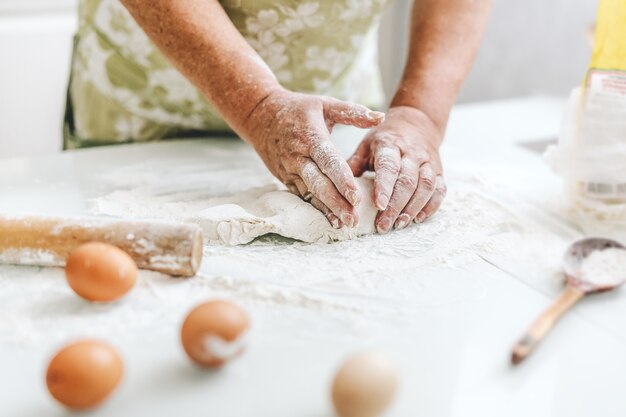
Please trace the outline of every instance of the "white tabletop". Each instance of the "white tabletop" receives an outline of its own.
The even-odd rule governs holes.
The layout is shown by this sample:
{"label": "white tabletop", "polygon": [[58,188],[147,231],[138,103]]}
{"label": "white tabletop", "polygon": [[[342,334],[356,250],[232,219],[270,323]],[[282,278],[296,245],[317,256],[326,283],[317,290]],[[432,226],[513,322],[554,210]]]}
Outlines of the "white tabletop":
{"label": "white tabletop", "polygon": [[[511,220],[493,219],[497,226],[479,241],[483,246],[453,242],[454,228],[442,229],[437,241],[421,242],[418,228],[391,237],[370,237],[383,248],[389,238],[398,243],[398,251],[359,253],[359,242],[315,246],[270,240],[258,245],[230,248],[207,248],[200,276],[186,281],[143,272],[138,286],[127,298],[111,306],[94,306],[77,299],[64,284],[62,269],[0,266],[0,416],[56,416],[68,413],[47,395],[44,380],[47,361],[59,346],[82,335],[107,339],[121,350],[126,366],[125,380],[112,398],[90,416],[134,416],[311,417],[332,416],[328,387],[337,364],[352,351],[374,347],[388,352],[399,364],[402,381],[400,392],[386,416],[495,416],[622,416],[626,407],[626,357],[622,354],[626,340],[626,301],[621,291],[586,299],[560,323],[529,361],[514,369],[508,365],[510,347],[531,321],[560,292],[559,257],[567,243],[581,235],[560,210],[561,184],[534,150],[557,138],[562,101],[543,97],[458,106],[453,113],[442,154],[454,202],[458,197],[492,199]],[[85,214],[87,199],[113,191],[107,173],[126,169],[131,177],[153,163],[167,167],[207,165],[206,171],[236,168],[267,176],[253,152],[233,138],[198,140],[103,148],[28,159],[0,160],[0,212],[72,215]],[[225,296],[243,305],[251,314],[253,325],[251,343],[245,354],[218,372],[205,372],[189,364],[178,342],[178,330],[185,312],[201,299]],[[338,129],[336,141],[347,155],[363,134],[355,129]],[[369,270],[359,269],[365,256],[380,256],[380,266]],[[436,228],[454,217],[450,209],[424,227]],[[303,270],[284,270],[280,259],[302,260]],[[447,259],[420,265],[420,259],[433,259],[440,247]],[[385,275],[390,261],[400,273],[392,277]],[[517,229],[521,223],[533,225],[521,232]],[[498,250],[507,239],[514,245]],[[457,224],[460,232],[472,224]],[[406,245],[415,242],[415,252]]]}

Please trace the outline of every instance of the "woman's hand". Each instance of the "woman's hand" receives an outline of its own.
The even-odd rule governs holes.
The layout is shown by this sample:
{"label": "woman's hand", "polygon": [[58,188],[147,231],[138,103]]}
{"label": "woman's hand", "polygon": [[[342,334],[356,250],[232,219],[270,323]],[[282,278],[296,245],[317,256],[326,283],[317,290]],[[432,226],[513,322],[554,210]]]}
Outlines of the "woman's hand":
{"label": "woman's hand", "polygon": [[341,101],[327,97],[296,93],[280,88],[273,91],[257,104],[245,121],[243,128],[248,141],[252,144],[272,174],[285,184],[293,193],[297,194],[320,210],[334,227],[338,228],[345,224],[349,227],[356,225],[359,219],[353,206],[358,205],[362,198],[350,167],[331,141],[330,136],[333,127],[336,123],[370,129],[384,121],[384,113],[372,111],[361,105]]}
{"label": "woman's hand", "polygon": [[376,221],[376,227],[379,233],[387,233],[392,227],[399,229],[406,227],[412,221],[419,223],[431,216],[440,206],[446,194],[446,188],[442,175],[442,167],[438,150],[443,134],[434,122],[424,113],[412,107],[399,106],[391,108],[387,114],[385,121],[369,132],[348,162],[355,176],[359,176],[368,170],[375,171],[374,202],[379,211]]}

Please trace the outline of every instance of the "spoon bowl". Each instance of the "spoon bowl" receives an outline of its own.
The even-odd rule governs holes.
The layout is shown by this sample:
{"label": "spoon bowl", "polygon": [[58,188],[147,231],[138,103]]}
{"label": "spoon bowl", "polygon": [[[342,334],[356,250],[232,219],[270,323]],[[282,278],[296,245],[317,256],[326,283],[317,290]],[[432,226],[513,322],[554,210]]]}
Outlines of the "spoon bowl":
{"label": "spoon bowl", "polygon": [[611,290],[624,284],[624,281],[618,282],[611,285],[605,284],[598,284],[583,280],[582,272],[582,266],[584,259],[596,251],[614,248],[626,250],[626,247],[617,241],[606,238],[591,237],[579,240],[571,244],[566,251],[562,261],[562,265],[566,278],[567,284],[572,286],[586,293],[602,292]]}

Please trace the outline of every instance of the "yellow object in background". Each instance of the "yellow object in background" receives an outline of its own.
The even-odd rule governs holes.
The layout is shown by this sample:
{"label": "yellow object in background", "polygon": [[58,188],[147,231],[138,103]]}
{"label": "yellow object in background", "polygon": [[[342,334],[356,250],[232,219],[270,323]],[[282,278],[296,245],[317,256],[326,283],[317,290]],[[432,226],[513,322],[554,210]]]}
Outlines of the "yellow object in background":
{"label": "yellow object in background", "polygon": [[626,0],[599,0],[592,57],[583,85],[573,90],[563,116],[558,146],[548,148],[546,158],[556,173],[563,178],[573,219],[587,235],[598,235],[626,242],[626,86]]}
{"label": "yellow object in background", "polygon": [[600,0],[597,15],[596,27],[592,57],[585,81],[585,86],[589,89],[626,94],[626,0]]}

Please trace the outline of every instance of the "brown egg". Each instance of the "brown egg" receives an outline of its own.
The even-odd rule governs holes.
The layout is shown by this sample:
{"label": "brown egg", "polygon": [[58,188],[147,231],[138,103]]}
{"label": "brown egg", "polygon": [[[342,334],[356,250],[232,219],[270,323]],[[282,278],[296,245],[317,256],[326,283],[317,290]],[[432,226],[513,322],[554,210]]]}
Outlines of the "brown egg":
{"label": "brown egg", "polygon": [[135,284],[138,272],[136,264],[128,254],[113,245],[97,242],[91,242],[80,246],[72,251],[67,260],[65,269],[67,280],[71,288],[81,297],[90,301],[113,301],[125,295]]}
{"label": "brown egg", "polygon": [[332,387],[332,399],[337,414],[341,417],[375,417],[381,414],[392,401],[398,386],[398,376],[396,368],[392,360],[382,353],[373,351],[367,351],[355,354],[346,360],[341,366],[335,376]]}
{"label": "brown egg", "polygon": [[190,312],[183,323],[181,331],[181,341],[187,355],[197,364],[204,367],[218,367],[224,364],[228,360],[237,356],[245,349],[246,335],[250,325],[249,319],[245,311],[238,306],[228,301],[214,300],[199,305]]}
{"label": "brown egg", "polygon": [[118,353],[113,347],[106,343],[94,340],[82,340],[66,346],[55,355],[49,364],[46,376],[47,387],[51,395],[58,401],[69,408],[79,410],[91,408],[97,405],[107,398],[114,390],[121,380],[123,372],[123,363]]}

